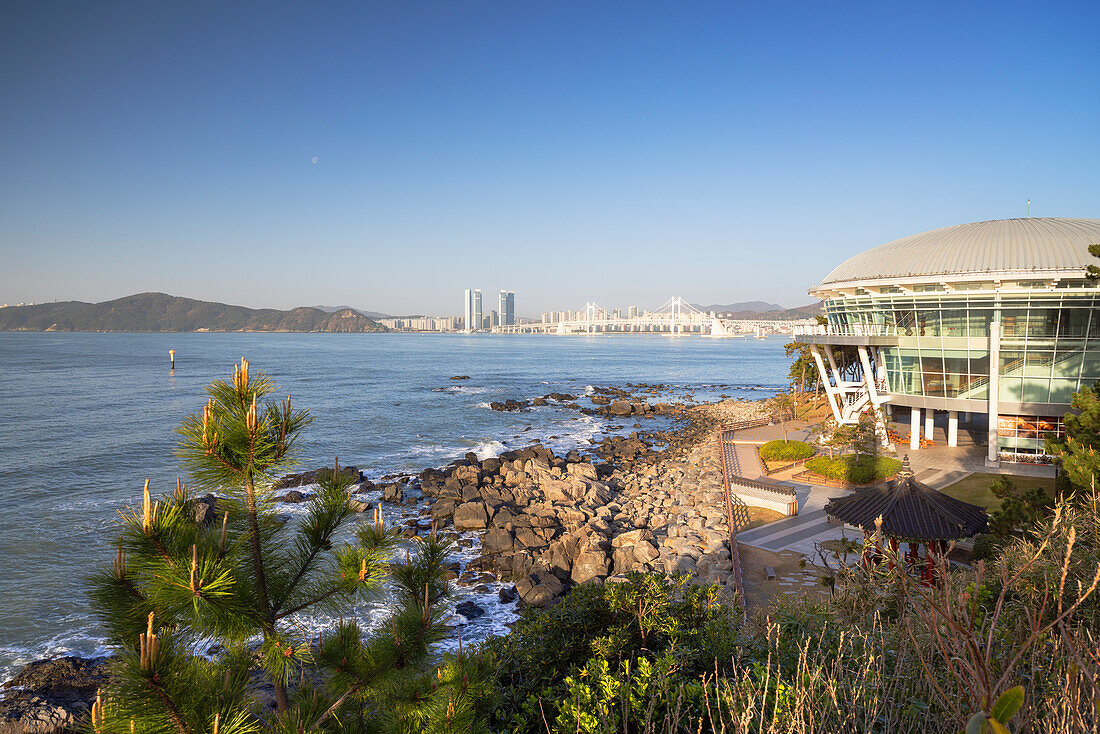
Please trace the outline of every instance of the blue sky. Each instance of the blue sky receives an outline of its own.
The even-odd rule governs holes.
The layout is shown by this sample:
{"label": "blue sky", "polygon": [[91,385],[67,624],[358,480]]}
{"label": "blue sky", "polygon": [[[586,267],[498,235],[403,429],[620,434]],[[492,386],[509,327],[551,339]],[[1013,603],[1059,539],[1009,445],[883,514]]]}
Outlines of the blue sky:
{"label": "blue sky", "polygon": [[847,256],[898,237],[950,224],[1023,215],[1030,196],[1032,216],[1100,217],[1100,3],[579,2],[103,3],[12,0],[0,5],[0,301],[99,300],[150,290],[254,306],[345,304],[394,313],[460,313],[463,288],[514,289],[520,315],[597,303],[656,306],[672,294],[705,304],[762,299],[793,307],[810,301],[805,289]]}

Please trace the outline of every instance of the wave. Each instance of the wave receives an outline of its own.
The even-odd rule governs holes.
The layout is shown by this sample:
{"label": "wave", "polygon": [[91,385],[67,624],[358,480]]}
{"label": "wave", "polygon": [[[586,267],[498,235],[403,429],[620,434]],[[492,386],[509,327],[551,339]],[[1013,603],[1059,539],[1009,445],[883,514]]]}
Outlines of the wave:
{"label": "wave", "polygon": [[479,460],[483,460],[489,458],[494,458],[508,449],[501,441],[489,440],[479,444],[472,449],[472,452],[476,454]]}

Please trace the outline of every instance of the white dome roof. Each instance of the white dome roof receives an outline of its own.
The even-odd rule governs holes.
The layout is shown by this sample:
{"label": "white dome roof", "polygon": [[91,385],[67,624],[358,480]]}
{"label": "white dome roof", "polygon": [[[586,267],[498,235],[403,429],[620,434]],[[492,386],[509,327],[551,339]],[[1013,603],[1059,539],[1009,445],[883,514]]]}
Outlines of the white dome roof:
{"label": "white dome roof", "polygon": [[977,222],[947,227],[909,236],[877,247],[850,258],[837,267],[823,280],[821,285],[862,280],[1012,271],[1035,274],[1045,271],[1083,270],[1089,264],[1100,266],[1100,260],[1088,254],[1088,244],[1100,243],[1100,219],[1048,218],[1023,218]]}

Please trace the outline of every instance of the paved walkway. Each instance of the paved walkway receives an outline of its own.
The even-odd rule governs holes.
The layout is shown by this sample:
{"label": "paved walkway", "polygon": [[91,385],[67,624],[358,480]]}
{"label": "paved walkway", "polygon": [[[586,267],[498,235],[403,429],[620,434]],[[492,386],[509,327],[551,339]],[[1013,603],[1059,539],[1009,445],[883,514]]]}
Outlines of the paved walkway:
{"label": "paved walkway", "polygon": [[791,517],[738,533],[739,542],[772,551],[792,550],[810,556],[816,555],[815,543],[846,537],[856,537],[860,531],[849,528],[846,534],[842,532],[842,526],[828,522],[824,507],[830,498],[850,495],[850,490],[798,483],[791,481],[778,482],[795,489],[799,504],[799,514]]}

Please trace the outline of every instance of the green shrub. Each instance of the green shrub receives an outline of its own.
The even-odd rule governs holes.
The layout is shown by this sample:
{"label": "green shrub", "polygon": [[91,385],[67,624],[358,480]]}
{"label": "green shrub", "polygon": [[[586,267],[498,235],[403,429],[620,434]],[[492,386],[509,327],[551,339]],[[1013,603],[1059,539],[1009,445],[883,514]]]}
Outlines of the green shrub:
{"label": "green shrub", "polygon": [[816,457],[807,461],[806,468],[810,471],[828,478],[853,484],[864,484],[893,476],[901,468],[902,462],[896,459],[888,457],[862,456],[857,459],[853,454],[833,458],[827,457]]}
{"label": "green shrub", "polygon": [[973,556],[975,560],[988,560],[996,557],[1000,548],[1005,544],[1006,538],[987,533],[979,535],[975,538],[973,546]]}
{"label": "green shrub", "polygon": [[813,456],[815,452],[813,447],[807,443],[799,441],[790,441],[774,440],[766,443],[760,447],[759,452],[761,458],[767,461],[794,461],[808,458]]}
{"label": "green shrub", "polygon": [[[736,610],[720,597],[720,587],[694,584],[685,576],[631,573],[626,582],[579,586],[548,610],[527,609],[508,637],[489,640],[481,649],[496,663],[499,706],[494,712],[495,729],[516,732],[546,731],[541,717],[554,722],[559,716],[562,729],[589,731],[592,723],[579,713],[592,705],[599,709],[627,689],[644,698],[652,692],[652,672],[664,684],[689,683],[702,674],[726,671],[731,663],[738,628]],[[637,711],[625,715],[632,720]]]}

